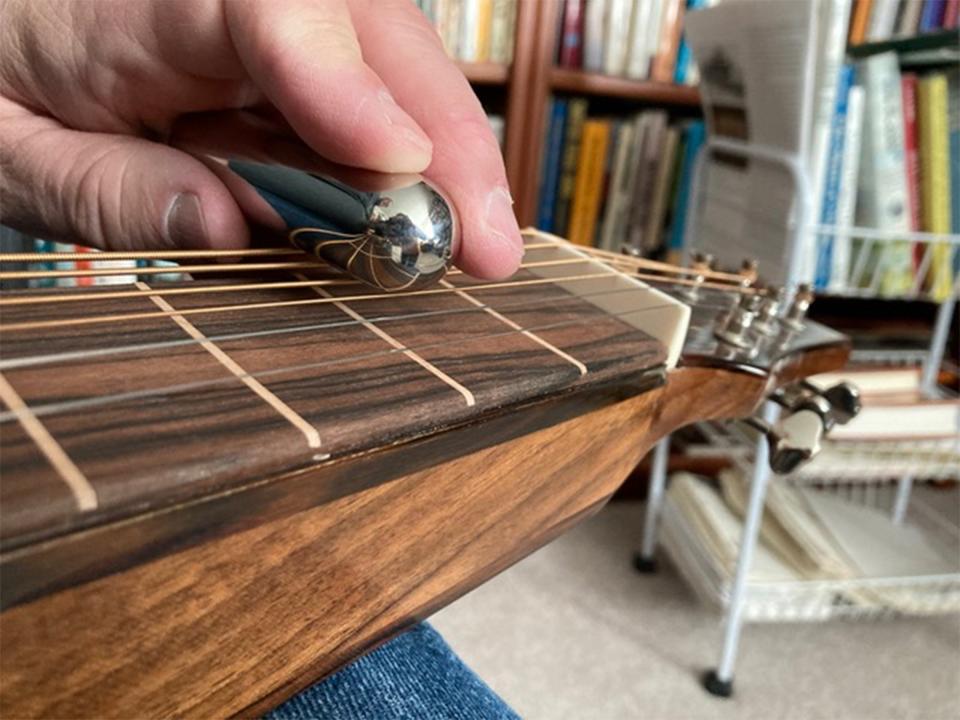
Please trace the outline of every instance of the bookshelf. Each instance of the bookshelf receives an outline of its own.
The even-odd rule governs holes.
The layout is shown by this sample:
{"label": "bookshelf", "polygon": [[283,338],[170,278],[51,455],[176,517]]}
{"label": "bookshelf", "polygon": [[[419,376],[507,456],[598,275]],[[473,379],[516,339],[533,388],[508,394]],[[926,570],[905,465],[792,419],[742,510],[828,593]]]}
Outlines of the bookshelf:
{"label": "bookshelf", "polygon": [[458,61],[457,65],[477,91],[486,108],[504,114],[505,124],[504,161],[515,202],[516,213],[521,226],[535,223],[548,98],[554,93],[595,97],[645,107],[677,108],[688,114],[699,106],[699,94],[694,87],[634,80],[554,67],[563,0],[517,0],[512,63],[508,65],[488,62],[473,63]]}
{"label": "bookshelf", "polygon": [[549,83],[552,90],[584,95],[608,97],[663,105],[692,106],[699,106],[700,98],[698,90],[690,86],[635,80],[560,68],[550,68]]}

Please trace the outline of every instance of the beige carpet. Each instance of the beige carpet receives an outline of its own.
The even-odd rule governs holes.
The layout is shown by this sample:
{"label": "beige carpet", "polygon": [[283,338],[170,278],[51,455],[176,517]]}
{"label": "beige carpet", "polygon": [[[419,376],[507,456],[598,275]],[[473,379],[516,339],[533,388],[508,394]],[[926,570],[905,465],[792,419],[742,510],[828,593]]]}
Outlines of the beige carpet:
{"label": "beige carpet", "polygon": [[435,616],[432,621],[460,655],[523,716],[532,720],[579,720],[631,718],[657,720],[697,718],[867,720],[960,718],[960,618],[953,616],[914,619],[839,621],[817,624],[748,624],[743,635],[733,698],[726,700],[707,695],[697,682],[700,671],[715,664],[720,642],[720,614],[701,604],[667,562],[656,576],[640,576],[630,568],[630,555],[638,543],[643,505],[618,502]]}

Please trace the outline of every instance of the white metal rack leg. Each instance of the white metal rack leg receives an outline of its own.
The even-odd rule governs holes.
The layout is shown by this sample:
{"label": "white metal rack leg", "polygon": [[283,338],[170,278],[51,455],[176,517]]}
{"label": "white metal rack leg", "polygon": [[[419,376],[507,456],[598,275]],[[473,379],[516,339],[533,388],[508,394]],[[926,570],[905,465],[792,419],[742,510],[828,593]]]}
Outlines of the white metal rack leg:
{"label": "white metal rack leg", "polygon": [[[718,666],[703,677],[704,687],[712,694],[726,698],[732,694],[733,672],[743,624],[743,614],[750,571],[761,525],[767,486],[770,477],[769,458],[769,448],[765,437],[760,437],[757,441],[751,480],[748,504],[745,515],[739,553],[734,577],[731,585],[725,620],[723,641]],[[763,411],[764,420],[772,424],[777,420],[778,408],[768,402]]]}
{"label": "white metal rack leg", "polygon": [[641,549],[634,559],[634,565],[637,570],[644,573],[650,573],[656,571],[656,531],[663,503],[669,455],[670,438],[668,434],[656,444],[653,453],[643,531]]}

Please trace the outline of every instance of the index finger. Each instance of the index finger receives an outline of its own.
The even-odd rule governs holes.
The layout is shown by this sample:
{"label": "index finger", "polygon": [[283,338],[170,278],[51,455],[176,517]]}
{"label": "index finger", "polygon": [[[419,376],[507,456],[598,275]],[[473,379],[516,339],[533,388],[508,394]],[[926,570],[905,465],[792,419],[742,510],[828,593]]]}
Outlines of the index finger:
{"label": "index finger", "polygon": [[399,105],[413,118],[433,142],[432,162],[423,174],[452,200],[460,220],[461,240],[455,260],[460,269],[474,276],[493,279],[509,276],[518,268],[523,252],[523,245],[513,208],[500,149],[481,106],[465,77],[445,53],[439,38],[422,13],[408,0],[379,0],[375,3],[353,0],[350,9],[365,61],[387,86]]}

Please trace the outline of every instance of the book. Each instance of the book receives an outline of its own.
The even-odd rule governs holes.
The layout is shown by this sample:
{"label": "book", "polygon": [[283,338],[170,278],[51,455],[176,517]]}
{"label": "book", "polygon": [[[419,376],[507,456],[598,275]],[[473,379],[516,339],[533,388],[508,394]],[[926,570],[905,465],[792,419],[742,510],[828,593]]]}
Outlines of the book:
{"label": "book", "polygon": [[892,37],[897,16],[898,0],[874,0],[866,36],[866,40],[871,42],[884,40]]}
{"label": "book", "polygon": [[650,246],[645,237],[646,229],[653,203],[658,168],[660,164],[667,123],[667,114],[662,111],[650,111],[647,116],[647,123],[642,144],[639,148],[639,160],[634,169],[636,178],[627,231],[626,243],[634,252],[641,253]]}
{"label": "book", "polygon": [[507,65],[512,62],[515,36],[515,26],[517,9],[516,0],[493,0],[491,24],[490,61],[497,63]]}
{"label": "book", "polygon": [[606,75],[619,76],[625,74],[629,49],[630,16],[632,9],[631,0],[606,0],[606,11],[603,54],[603,70]]}
{"label": "book", "polygon": [[[832,120],[820,211],[820,224],[830,227],[836,226],[837,210],[842,172],[843,149],[849,92],[854,78],[854,67],[850,65],[843,65],[840,70],[836,93],[835,108]],[[818,235],[815,279],[815,287],[821,289],[829,287],[833,265],[832,254],[835,236],[831,233]]]}
{"label": "book", "polygon": [[664,5],[674,0],[650,0],[651,6],[648,16],[648,23],[646,29],[646,36],[644,40],[645,58],[644,77],[650,77],[650,73],[652,69],[653,59],[658,49],[662,35],[662,22]]}
{"label": "book", "polygon": [[606,0],[591,0],[586,6],[584,13],[583,54],[583,69],[589,72],[602,72],[604,57],[604,37],[606,10]]}
{"label": "book", "polygon": [[[951,223],[951,233],[960,235],[960,70],[955,68],[947,72],[948,88],[948,111],[950,171]],[[960,250],[954,248],[954,271],[960,273]]]}
{"label": "book", "polygon": [[491,53],[491,37],[493,5],[493,0],[478,0],[477,23],[475,27],[476,41],[476,53],[474,59],[475,62],[489,62]]}
{"label": "book", "polygon": [[[77,285],[85,287],[94,285],[94,278],[90,276],[79,276],[77,279]],[[92,263],[90,259],[76,261],[76,270],[88,270],[92,268]],[[74,249],[78,252],[86,254],[92,254],[94,250],[86,246],[77,245]]]}
{"label": "book", "polygon": [[895,30],[895,34],[900,37],[908,37],[917,34],[921,12],[923,7],[923,0],[905,0],[903,12],[899,16]]}
{"label": "book", "polygon": [[946,4],[945,0],[924,0],[924,3],[918,28],[918,32],[923,33],[932,32],[938,30],[942,25],[943,18],[946,8]]}
{"label": "book", "polygon": [[567,114],[564,135],[562,158],[553,223],[553,228],[557,231],[562,231],[569,226],[570,206],[573,193],[579,155],[582,131],[587,112],[587,100],[583,98],[576,98],[569,101],[567,108]]}
{"label": "book", "polygon": [[957,438],[957,429],[960,425],[960,400],[931,400],[905,404],[879,400],[864,404],[860,413],[847,424],[835,426],[831,432],[831,441],[875,441],[937,439],[949,440]]}
{"label": "book", "polygon": [[668,193],[673,184],[673,174],[676,164],[676,151],[680,136],[679,128],[667,127],[665,132],[661,149],[661,154],[652,196],[651,205],[643,235],[644,244],[643,251],[645,256],[657,255],[662,247],[663,239],[663,230],[666,219],[666,213],[669,199]]}
{"label": "book", "polygon": [[[923,227],[926,232],[947,234],[951,231],[951,192],[949,160],[948,93],[947,75],[939,72],[927,75],[920,80],[918,87],[918,125],[920,141],[920,165]],[[934,243],[930,250],[932,254],[929,282],[931,296],[939,302],[950,296],[953,284],[953,267],[950,245],[943,243]]]}
{"label": "book", "polygon": [[658,0],[635,0],[630,22],[629,48],[626,72],[627,77],[640,80],[648,77],[650,67],[651,49],[648,45],[649,27],[655,4]]}
{"label": "book", "polygon": [[583,10],[584,0],[566,0],[563,12],[562,31],[558,62],[559,66],[573,69],[580,68],[582,64],[583,18]]}
{"label": "book", "polygon": [[838,372],[818,374],[809,378],[810,382],[823,390],[840,382],[851,382],[860,392],[863,401],[872,404],[877,400],[879,404],[894,403],[901,399],[911,402],[920,401],[921,367],[866,367],[864,368],[847,368]]}
{"label": "book", "polygon": [[663,0],[663,5],[661,13],[659,42],[651,62],[650,76],[653,81],[667,83],[673,80],[682,26],[684,7],[682,0]]}
{"label": "book", "polygon": [[[858,65],[858,76],[862,78],[866,102],[857,210],[858,222],[866,227],[895,232],[909,230],[907,178],[904,149],[903,112],[897,53],[885,52],[868,57]],[[881,249],[873,260],[881,266],[872,268],[871,277],[876,279],[876,289],[886,294],[901,294],[910,290],[913,282],[911,245],[907,241],[880,242]]]}
{"label": "book", "polygon": [[849,38],[849,45],[855,45],[865,42],[873,0],[857,0],[853,9],[850,23]]}
{"label": "book", "polygon": [[[842,76],[841,71],[845,46],[844,35],[848,23],[851,4],[849,0],[819,0],[815,4],[816,30],[815,65],[813,95],[813,107],[808,144],[809,153],[808,164],[813,193],[813,218],[820,219],[823,207],[833,121],[835,116],[838,82]],[[800,274],[806,281],[814,282],[816,273],[819,241],[809,245],[804,268]]]}
{"label": "book", "polygon": [[598,246],[602,249],[614,252],[618,251],[624,235],[626,222],[625,215],[630,199],[630,182],[632,175],[630,163],[636,138],[638,121],[634,119],[623,124],[618,132],[611,176]]}
{"label": "book", "polygon": [[480,0],[461,0],[461,8],[459,16],[459,29],[457,58],[466,62],[474,62],[477,58],[477,29],[479,25]]}
{"label": "book", "polygon": [[537,227],[547,232],[554,232],[553,222],[556,208],[558,187],[560,174],[567,110],[567,100],[554,98],[551,103],[550,115],[540,188]]}
{"label": "book", "polygon": [[957,27],[958,23],[958,15],[960,15],[960,0],[947,0],[942,21],[941,27],[945,29],[952,29]]}
{"label": "book", "polygon": [[567,234],[567,238],[573,243],[587,246],[592,245],[598,211],[610,125],[608,121],[591,119],[585,121],[577,166],[576,182]]}
{"label": "book", "polygon": [[[677,57],[673,80],[677,84],[686,84],[688,80],[689,72],[692,62],[692,56],[689,45],[686,41],[685,35],[681,33],[680,42],[677,51]],[[704,6],[707,0],[687,0],[685,14]]]}
{"label": "book", "polygon": [[864,89],[859,86],[852,86],[848,93],[843,145],[843,155],[835,224],[836,228],[831,255],[830,289],[841,291],[849,287],[850,279],[851,238],[850,231],[844,229],[852,227],[854,223],[859,169],[860,169],[861,145],[864,109]]}
{"label": "book", "polygon": [[706,136],[705,124],[700,120],[692,122],[686,126],[684,150],[677,191],[677,199],[670,233],[669,250],[674,253],[677,260],[684,246],[686,221],[693,174],[696,161]]}
{"label": "book", "polygon": [[[914,232],[922,230],[920,191],[920,180],[917,123],[917,87],[918,79],[915,73],[902,73],[901,78],[901,92],[903,108],[904,142],[905,164],[907,176],[909,229]],[[914,268],[917,269],[923,261],[924,245],[918,244],[913,248]]]}
{"label": "book", "polygon": [[[51,251],[57,253],[74,253],[77,247],[73,244],[56,242],[52,244]],[[69,260],[57,260],[53,266],[56,271],[73,271],[77,269],[75,261]],[[78,284],[76,276],[57,277],[54,284],[58,287],[76,287]]]}

